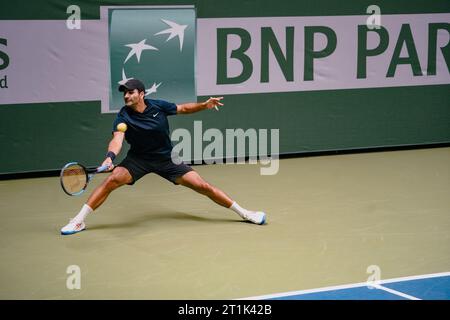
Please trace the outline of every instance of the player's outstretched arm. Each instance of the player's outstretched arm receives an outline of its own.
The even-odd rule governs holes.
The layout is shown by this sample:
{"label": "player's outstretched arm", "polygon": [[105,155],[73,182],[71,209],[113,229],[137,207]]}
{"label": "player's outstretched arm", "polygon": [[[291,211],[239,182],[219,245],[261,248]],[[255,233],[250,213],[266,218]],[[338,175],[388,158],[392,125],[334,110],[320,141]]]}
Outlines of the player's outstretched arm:
{"label": "player's outstretched arm", "polygon": [[216,110],[218,110],[218,106],[223,106],[223,103],[219,102],[224,98],[222,97],[212,97],[207,100],[208,101],[197,103],[189,103],[181,104],[177,105],[177,114],[186,114],[193,113],[204,110],[209,109],[216,108]]}

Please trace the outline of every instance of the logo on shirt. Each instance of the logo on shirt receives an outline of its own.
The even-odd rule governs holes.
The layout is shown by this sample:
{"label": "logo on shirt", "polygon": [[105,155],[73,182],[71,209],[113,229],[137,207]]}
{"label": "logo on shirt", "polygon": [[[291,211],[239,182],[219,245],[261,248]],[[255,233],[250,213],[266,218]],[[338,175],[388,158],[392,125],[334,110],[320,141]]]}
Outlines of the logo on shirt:
{"label": "logo on shirt", "polygon": [[195,56],[196,16],[194,7],[139,8],[133,7],[108,8],[109,28],[110,79],[110,96],[109,111],[118,111],[124,105],[123,94],[117,90],[118,86],[133,78],[141,80],[146,86],[146,98],[161,99],[176,103],[196,100],[195,81]]}
{"label": "logo on shirt", "polygon": [[156,114],[155,114],[151,116],[156,117],[159,113],[158,111]]}

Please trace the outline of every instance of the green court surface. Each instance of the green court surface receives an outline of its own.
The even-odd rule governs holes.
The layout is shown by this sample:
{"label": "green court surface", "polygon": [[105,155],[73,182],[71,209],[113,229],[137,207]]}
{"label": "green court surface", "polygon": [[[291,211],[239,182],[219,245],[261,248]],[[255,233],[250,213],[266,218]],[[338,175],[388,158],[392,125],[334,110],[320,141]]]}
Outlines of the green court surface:
{"label": "green court surface", "polygon": [[[285,159],[280,160],[278,175],[260,176],[260,164],[208,165],[194,167],[207,181],[223,190],[242,206],[254,210],[265,210],[268,224],[260,226],[244,222],[232,211],[218,206],[207,198],[181,186],[176,186],[155,175],[148,175],[133,186],[125,186],[113,192],[105,204],[87,219],[87,230],[73,236],[61,236],[59,231],[79,210],[92,190],[108,174],[98,174],[84,195],[69,198],[61,189],[58,177],[0,181],[1,242],[0,253],[0,299],[235,299],[284,292],[363,282],[371,276],[367,271],[369,266],[379,266],[381,278],[386,279],[450,271],[450,148],[415,150]],[[68,267],[74,265],[80,268],[80,289],[67,289]]]}

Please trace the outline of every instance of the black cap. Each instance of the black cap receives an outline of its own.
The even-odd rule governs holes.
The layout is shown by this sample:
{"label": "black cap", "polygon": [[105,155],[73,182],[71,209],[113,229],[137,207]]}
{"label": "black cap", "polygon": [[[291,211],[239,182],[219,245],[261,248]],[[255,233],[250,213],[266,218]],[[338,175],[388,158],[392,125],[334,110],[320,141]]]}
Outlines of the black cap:
{"label": "black cap", "polygon": [[140,92],[145,91],[145,87],[143,83],[140,80],[136,79],[130,79],[124,84],[120,85],[118,90],[121,92],[129,91],[132,90],[136,89]]}

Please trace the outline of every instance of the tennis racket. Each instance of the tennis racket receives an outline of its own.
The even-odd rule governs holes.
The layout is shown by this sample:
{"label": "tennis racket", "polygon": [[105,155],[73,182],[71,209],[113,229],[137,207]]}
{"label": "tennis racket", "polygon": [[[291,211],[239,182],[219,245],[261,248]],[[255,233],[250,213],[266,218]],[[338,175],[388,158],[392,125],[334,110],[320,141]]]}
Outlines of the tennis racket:
{"label": "tennis racket", "polygon": [[65,165],[61,170],[60,176],[60,180],[63,191],[67,194],[71,196],[76,196],[82,194],[95,174],[102,172],[108,169],[107,165],[102,166],[95,169],[87,169],[82,165],[76,162],[70,162]]}

